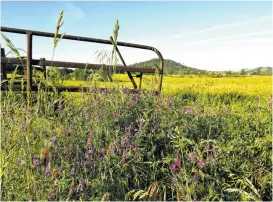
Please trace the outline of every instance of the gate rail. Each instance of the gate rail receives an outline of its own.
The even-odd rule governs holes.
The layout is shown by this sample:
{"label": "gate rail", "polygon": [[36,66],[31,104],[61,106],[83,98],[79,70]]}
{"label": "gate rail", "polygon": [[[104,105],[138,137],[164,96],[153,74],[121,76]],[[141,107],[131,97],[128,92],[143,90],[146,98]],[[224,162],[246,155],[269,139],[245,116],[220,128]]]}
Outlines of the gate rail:
{"label": "gate rail", "polygon": [[[114,68],[117,70],[121,70],[126,71],[134,87],[134,90],[137,90],[137,86],[130,72],[140,72],[139,79],[140,77],[139,90],[141,87],[142,77],[142,73],[159,73],[158,93],[160,93],[162,88],[163,73],[164,63],[163,58],[161,54],[156,48],[149,46],[143,45],[124,42],[117,42],[116,50],[124,66],[118,65]],[[36,91],[37,87],[33,86],[32,81],[32,65],[36,65],[40,66],[45,70],[45,66],[68,67],[72,68],[87,69],[100,69],[102,68],[106,70],[114,67],[111,65],[106,65],[85,63],[81,63],[61,61],[50,61],[43,58],[39,60],[32,58],[33,36],[49,37],[53,37],[56,35],[53,33],[45,32],[30,30],[21,29],[6,27],[1,27],[1,32],[7,32],[27,35],[27,57],[22,59],[23,64],[19,58],[11,58],[7,57],[3,54],[4,50],[1,49],[1,65],[2,75],[6,78],[6,72],[5,65],[16,64],[21,64],[26,66],[27,73],[26,84],[26,91]],[[158,55],[160,62],[160,66],[158,70],[154,68],[145,67],[127,66],[122,57],[119,51],[117,46],[121,46],[141,49],[150,50],[154,52]],[[113,45],[113,39],[111,36],[109,40],[77,36],[69,35],[63,35],[62,39],[87,42],[106,44]],[[82,90],[85,88],[69,87],[64,87],[60,86],[56,88],[62,91],[69,90],[76,91],[76,89]],[[6,88],[1,86],[1,89],[6,90]],[[62,34],[58,34],[58,38],[60,38]],[[18,89],[15,86],[14,90]]]}

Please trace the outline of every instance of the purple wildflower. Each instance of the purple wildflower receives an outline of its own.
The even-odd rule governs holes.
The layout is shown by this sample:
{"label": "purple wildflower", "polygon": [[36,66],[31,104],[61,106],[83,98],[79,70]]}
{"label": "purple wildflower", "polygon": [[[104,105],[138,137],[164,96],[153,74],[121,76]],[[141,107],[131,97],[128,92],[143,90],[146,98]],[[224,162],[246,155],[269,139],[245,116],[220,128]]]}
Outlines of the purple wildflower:
{"label": "purple wildflower", "polygon": [[196,180],[196,182],[199,178],[199,173],[197,171],[194,175],[194,180]]}
{"label": "purple wildflower", "polygon": [[118,152],[120,156],[123,152],[123,149],[120,148],[118,151]]}
{"label": "purple wildflower", "polygon": [[188,157],[189,155],[189,161],[190,159],[192,163],[195,163],[196,159],[196,152],[194,151],[190,153],[189,153]]}
{"label": "purple wildflower", "polygon": [[134,98],[136,101],[140,99],[140,95],[138,93],[134,95]]}
{"label": "purple wildflower", "polygon": [[126,162],[126,157],[125,153],[122,157],[122,164],[125,164]]}
{"label": "purple wildflower", "polygon": [[2,108],[1,113],[1,115],[5,115],[7,113],[6,108]]}
{"label": "purple wildflower", "polygon": [[201,159],[198,164],[198,168],[202,169],[204,167],[205,163],[204,159]]}
{"label": "purple wildflower", "polygon": [[129,144],[129,142],[128,135],[125,135],[122,140],[122,143],[121,144],[123,148],[126,148]]}
{"label": "purple wildflower", "polygon": [[106,96],[108,94],[107,89],[104,89],[102,92],[102,94]]}
{"label": "purple wildflower", "polygon": [[87,144],[89,148],[90,150],[92,146],[92,138],[90,136],[87,141]]}
{"label": "purple wildflower", "polygon": [[86,159],[90,160],[90,155],[89,151],[86,151],[85,154]]}
{"label": "purple wildflower", "polygon": [[178,157],[176,157],[175,162],[172,164],[171,164],[170,168],[173,173],[174,173],[181,170],[181,159]]}
{"label": "purple wildflower", "polygon": [[133,108],[134,106],[134,102],[132,100],[130,103],[130,108]]}
{"label": "purple wildflower", "polygon": [[133,122],[131,122],[131,124],[127,127],[126,128],[126,134],[131,134],[131,130],[133,129]]}
{"label": "purple wildflower", "polygon": [[181,159],[177,157],[175,160],[175,163],[176,169],[180,170],[181,168]]}
{"label": "purple wildflower", "polygon": [[99,154],[103,159],[105,155],[105,149],[103,148],[102,147],[99,153]]}
{"label": "purple wildflower", "polygon": [[116,148],[116,144],[115,143],[111,145],[110,149],[110,153],[113,154],[115,152]]}
{"label": "purple wildflower", "polygon": [[115,117],[116,115],[116,113],[114,112],[112,112],[112,117]]}
{"label": "purple wildflower", "polygon": [[172,178],[172,182],[175,183],[179,182],[178,181],[177,177],[173,177],[175,178]]}
{"label": "purple wildflower", "polygon": [[77,188],[77,192],[81,192],[85,191],[86,187],[87,189],[88,181],[86,180],[80,180],[80,182]]}
{"label": "purple wildflower", "polygon": [[175,164],[171,164],[170,168],[173,173],[176,172],[176,165]]}
{"label": "purple wildflower", "polygon": [[55,178],[59,179],[60,175],[61,177],[62,172],[60,171],[56,171],[55,174]]}
{"label": "purple wildflower", "polygon": [[212,166],[215,162],[215,159],[212,157],[210,157],[210,163]]}
{"label": "purple wildflower", "polygon": [[124,89],[124,93],[128,95],[129,94],[129,90],[126,86]]}
{"label": "purple wildflower", "polygon": [[69,132],[66,128],[63,132],[64,135],[68,135],[69,133]]}
{"label": "purple wildflower", "polygon": [[71,175],[75,175],[76,171],[76,170],[74,166],[71,170]]}
{"label": "purple wildflower", "polygon": [[82,169],[86,168],[85,167],[85,163],[82,159],[81,162]]}
{"label": "purple wildflower", "polygon": [[213,144],[211,145],[206,146],[205,152],[206,150],[207,154],[208,152],[212,152],[215,153],[215,145]]}
{"label": "purple wildflower", "polygon": [[53,192],[52,191],[49,195],[49,201],[54,201],[55,197],[55,193]]}
{"label": "purple wildflower", "polygon": [[46,176],[50,175],[51,171],[50,167],[47,166],[45,169],[45,175],[48,175]]}
{"label": "purple wildflower", "polygon": [[36,156],[34,156],[33,159],[33,163],[36,168],[40,163],[40,158]]}

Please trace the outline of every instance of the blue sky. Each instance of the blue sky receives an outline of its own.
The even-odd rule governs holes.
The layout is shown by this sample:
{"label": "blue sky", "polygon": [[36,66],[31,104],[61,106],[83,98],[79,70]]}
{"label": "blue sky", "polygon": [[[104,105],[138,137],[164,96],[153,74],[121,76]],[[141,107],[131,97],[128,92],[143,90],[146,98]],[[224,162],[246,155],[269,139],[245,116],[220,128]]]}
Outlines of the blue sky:
{"label": "blue sky", "polygon": [[[58,15],[63,8],[64,12],[64,25],[60,31],[72,35],[77,35],[108,39],[112,34],[115,22],[118,18],[120,24],[119,41],[123,41],[144,44],[153,46],[160,50],[164,58],[169,59],[197,68],[211,70],[238,70],[244,68],[254,68],[258,66],[273,66],[272,53],[273,42],[272,19],[272,1],[259,2],[233,1],[227,2],[219,1],[203,2],[190,2],[184,1],[164,2],[160,1],[156,2],[97,2],[87,1],[83,2],[47,1],[42,2],[36,1],[23,2],[3,1],[1,5],[1,26],[12,27],[50,32],[54,32]],[[111,50],[111,46],[90,43],[62,40],[57,48],[54,56],[55,60],[64,60],[78,62],[88,62],[97,63],[95,52],[99,50]],[[53,40],[49,38],[34,37],[34,58],[44,57],[51,60],[53,45]],[[150,59],[156,57],[153,52],[121,47],[120,49],[127,64]],[[26,49],[26,36],[4,33],[19,48]],[[1,44],[6,48],[5,44],[1,38]]]}

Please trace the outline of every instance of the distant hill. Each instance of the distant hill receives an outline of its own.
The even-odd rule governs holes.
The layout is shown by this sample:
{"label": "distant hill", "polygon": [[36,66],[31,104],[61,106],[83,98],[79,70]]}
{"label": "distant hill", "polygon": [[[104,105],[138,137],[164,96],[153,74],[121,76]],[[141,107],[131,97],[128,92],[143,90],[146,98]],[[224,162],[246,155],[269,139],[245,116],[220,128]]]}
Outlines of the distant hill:
{"label": "distant hill", "polygon": [[250,69],[245,70],[246,72],[251,74],[266,75],[272,75],[272,67],[256,67],[258,68]]}
{"label": "distant hill", "polygon": [[[173,74],[186,75],[190,74],[195,75],[207,75],[215,77],[231,76],[235,76],[252,75],[272,75],[272,67],[259,67],[252,69],[243,69],[238,72],[239,71],[211,71],[201,70],[196,68],[190,67],[172,60],[168,59],[164,59],[164,74],[170,75]],[[149,60],[133,64],[131,65],[136,66],[142,66],[154,68],[158,65],[158,68],[160,63],[158,58],[154,58],[154,59]]]}
{"label": "distant hill", "polygon": [[[167,74],[187,74],[202,73],[207,72],[204,70],[200,70],[195,68],[189,67],[180,63],[174,61],[169,59],[164,59],[164,73]],[[131,65],[135,66],[139,66],[154,67],[152,68],[156,67],[157,64],[158,68],[160,63],[159,59],[155,58],[153,59],[133,64]]]}

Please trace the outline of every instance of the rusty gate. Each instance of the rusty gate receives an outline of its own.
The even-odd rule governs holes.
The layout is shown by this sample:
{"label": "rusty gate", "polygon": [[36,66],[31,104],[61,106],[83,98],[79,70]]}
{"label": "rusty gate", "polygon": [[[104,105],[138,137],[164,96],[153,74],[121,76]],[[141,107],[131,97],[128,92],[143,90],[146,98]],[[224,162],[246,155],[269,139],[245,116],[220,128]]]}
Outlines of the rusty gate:
{"label": "rusty gate", "polygon": [[[7,79],[7,72],[15,69],[13,65],[21,65],[21,68],[26,69],[26,81],[24,85],[24,90],[28,92],[38,90],[38,86],[32,83],[32,75],[33,65],[38,66],[37,69],[43,72],[45,77],[46,67],[48,66],[63,67],[83,69],[91,69],[98,70],[102,68],[106,70],[114,67],[111,65],[106,65],[85,63],[81,63],[62,61],[56,61],[46,60],[43,58],[37,59],[33,59],[32,55],[33,41],[33,36],[48,37],[54,38],[54,33],[45,32],[30,30],[21,29],[6,27],[1,27],[1,32],[7,32],[19,34],[26,34],[27,40],[27,49],[26,56],[20,60],[20,58],[5,57],[5,50],[1,48],[1,79]],[[135,92],[141,89],[141,86],[143,73],[158,73],[159,78],[158,83],[157,93],[161,93],[162,84],[164,63],[163,58],[161,54],[156,48],[149,46],[143,45],[124,42],[117,42],[115,48],[118,55],[123,65],[124,66],[119,65],[115,66],[116,70],[126,71],[134,88],[129,90]],[[160,65],[158,69],[154,68],[144,67],[131,66],[127,66],[117,46],[121,46],[154,51],[159,57]],[[109,40],[77,36],[68,35],[64,35],[61,39],[96,43],[114,45],[112,36]],[[56,86],[56,90],[60,92],[65,91],[76,92],[83,91],[90,89],[87,87],[63,86]],[[141,73],[135,77],[139,77],[139,85],[138,87],[131,73],[132,72]],[[11,90],[22,90],[21,84],[14,83]],[[1,90],[7,91],[8,87],[5,83],[1,85]],[[58,34],[58,38],[60,38],[62,34]]]}

